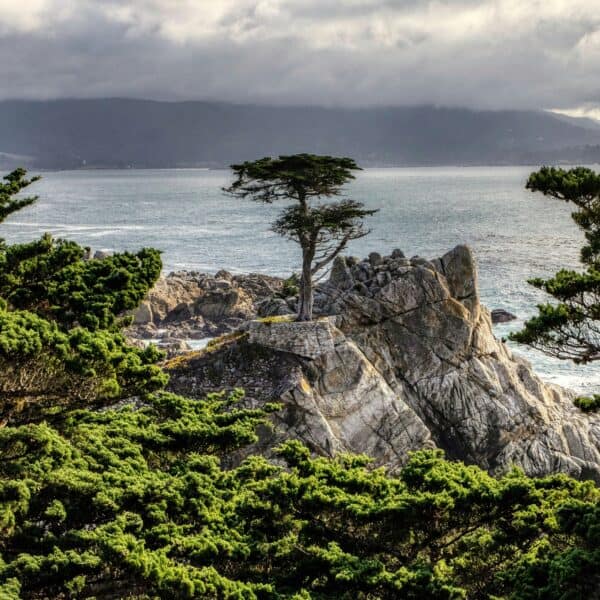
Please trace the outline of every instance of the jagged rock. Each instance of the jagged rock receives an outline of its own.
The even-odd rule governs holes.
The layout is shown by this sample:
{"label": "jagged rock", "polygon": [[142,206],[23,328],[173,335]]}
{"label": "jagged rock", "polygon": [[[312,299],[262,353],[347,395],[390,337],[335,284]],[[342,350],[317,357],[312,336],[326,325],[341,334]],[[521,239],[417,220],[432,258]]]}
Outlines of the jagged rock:
{"label": "jagged rock", "polygon": [[427,267],[433,270],[434,270],[434,267],[432,263],[426,259],[422,257],[417,257],[410,258],[410,265],[413,266],[422,266]]}
{"label": "jagged rock", "polygon": [[187,364],[180,361],[172,372],[171,388],[176,391],[201,395],[206,392],[229,387],[242,387],[247,390],[250,404],[276,400],[282,402],[284,408],[273,417],[276,424],[275,431],[263,431],[258,450],[265,451],[287,437],[296,437],[305,441],[315,453],[331,456],[337,452],[364,452],[377,458],[378,463],[395,470],[403,461],[408,450],[434,447],[428,430],[419,418],[378,373],[354,342],[346,338],[335,326],[335,318],[326,318],[312,323],[294,322],[274,323],[252,322],[246,327],[247,337],[234,348],[200,357],[192,356]]}
{"label": "jagged rock", "polygon": [[151,306],[154,322],[157,326],[161,325],[171,311],[182,304],[192,304],[203,292],[201,281],[195,278],[190,274],[182,274],[176,273],[168,276],[160,278],[148,295],[147,301]]}
{"label": "jagged rock", "polygon": [[194,304],[194,314],[200,315],[205,319],[213,322],[217,322],[231,317],[246,318],[252,318],[255,313],[251,298],[241,288],[234,288],[229,285],[226,287],[217,287],[215,289],[207,292],[200,296]]}
{"label": "jagged rock", "polygon": [[443,268],[443,272],[452,295],[457,299],[462,300],[468,298],[476,299],[478,291],[477,288],[477,275],[473,258],[470,249],[464,245],[460,245],[440,258]]}
{"label": "jagged rock", "polygon": [[190,346],[184,341],[180,339],[167,338],[157,345],[161,350],[165,351],[168,358],[187,352],[191,350]]}
{"label": "jagged rock", "polygon": [[278,351],[297,355],[301,357],[313,359],[329,352],[333,351],[335,343],[335,334],[336,330],[330,319],[324,319],[308,322],[273,322],[273,323],[257,321],[250,322],[245,328],[249,342],[255,344]]}
{"label": "jagged rock", "polygon": [[354,285],[340,289],[337,275],[319,287],[317,314],[337,316],[308,323],[251,323],[246,327],[247,335],[226,349],[180,364],[170,379],[174,390],[200,396],[213,389],[239,386],[247,388],[250,404],[278,399],[285,407],[275,418],[278,429],[274,437],[299,436],[317,453],[330,454],[343,450],[369,453],[377,463],[396,469],[405,462],[409,451],[434,445],[445,450],[449,457],[478,465],[494,473],[505,472],[515,464],[534,476],[560,471],[600,482],[600,416],[582,414],[572,403],[572,393],[539,380],[528,362],[518,357],[492,335],[490,312],[479,304],[476,267],[468,246],[459,246],[441,258],[398,268],[391,257],[382,259],[391,280],[383,286],[373,278],[369,261],[346,265]]}
{"label": "jagged rock", "polygon": [[492,309],[491,314],[492,324],[508,322],[518,319],[515,315],[503,309]]}
{"label": "jagged rock", "polygon": [[182,302],[177,305],[167,314],[163,320],[164,324],[175,322],[179,322],[184,321],[191,319],[194,315],[194,307],[186,302]]}
{"label": "jagged rock", "polygon": [[226,280],[230,282],[234,281],[233,280],[233,275],[229,272],[225,270],[219,270],[215,275],[216,280],[217,279]]}
{"label": "jagged rock", "polygon": [[281,298],[267,298],[257,304],[257,313],[259,317],[282,316],[293,313],[287,301]]}
{"label": "jagged rock", "polygon": [[374,267],[378,265],[381,265],[383,261],[381,254],[380,254],[376,252],[373,252],[369,254],[369,263]]}
{"label": "jagged rock", "polygon": [[342,290],[347,289],[353,285],[353,279],[346,257],[338,255],[333,262],[330,274],[330,282],[338,288]]}
{"label": "jagged rock", "polygon": [[134,326],[137,333],[136,337],[129,341],[137,341],[144,342],[144,340],[155,337],[157,333],[158,329],[152,322],[148,322],[150,323],[145,323]]}
{"label": "jagged rock", "polygon": [[148,324],[153,322],[153,316],[151,306],[148,301],[145,301],[140,304],[134,315],[133,323],[137,325]]}

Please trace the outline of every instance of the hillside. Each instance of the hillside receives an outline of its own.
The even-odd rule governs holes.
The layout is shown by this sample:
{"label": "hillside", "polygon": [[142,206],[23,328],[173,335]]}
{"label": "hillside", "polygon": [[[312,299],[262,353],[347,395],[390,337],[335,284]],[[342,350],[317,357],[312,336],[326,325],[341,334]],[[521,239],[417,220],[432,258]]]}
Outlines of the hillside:
{"label": "hillside", "polygon": [[516,164],[581,160],[596,161],[600,155],[600,131],[584,119],[567,119],[544,112],[510,111],[477,111],[426,106],[413,107],[350,109],[311,107],[283,107],[240,105],[211,102],[163,102],[128,99],[99,99],[95,100],[0,101],[0,166],[6,168],[18,163],[38,168],[118,167],[221,167],[236,161],[281,153],[309,152],[352,156],[365,166],[493,164]]}

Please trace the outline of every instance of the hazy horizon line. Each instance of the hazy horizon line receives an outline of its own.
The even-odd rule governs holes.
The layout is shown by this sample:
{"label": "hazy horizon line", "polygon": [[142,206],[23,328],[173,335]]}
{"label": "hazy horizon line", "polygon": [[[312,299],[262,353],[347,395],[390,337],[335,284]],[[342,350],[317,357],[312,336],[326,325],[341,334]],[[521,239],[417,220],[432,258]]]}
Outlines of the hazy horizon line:
{"label": "hazy horizon line", "polygon": [[219,104],[233,106],[246,106],[266,108],[307,108],[350,111],[423,108],[429,108],[437,110],[463,110],[471,112],[479,112],[500,113],[504,112],[537,113],[548,113],[556,115],[563,115],[575,118],[589,118],[595,120],[600,120],[582,113],[574,114],[571,110],[552,108],[519,108],[515,107],[491,108],[472,106],[467,105],[425,102],[421,103],[389,103],[381,104],[377,103],[352,105],[329,103],[295,103],[271,101],[236,101],[214,98],[156,98],[140,96],[117,95],[75,96],[69,96],[56,96],[44,98],[23,96],[19,97],[0,98],[0,103],[19,102],[44,103],[78,101],[82,102],[105,101],[126,101],[165,104]]}

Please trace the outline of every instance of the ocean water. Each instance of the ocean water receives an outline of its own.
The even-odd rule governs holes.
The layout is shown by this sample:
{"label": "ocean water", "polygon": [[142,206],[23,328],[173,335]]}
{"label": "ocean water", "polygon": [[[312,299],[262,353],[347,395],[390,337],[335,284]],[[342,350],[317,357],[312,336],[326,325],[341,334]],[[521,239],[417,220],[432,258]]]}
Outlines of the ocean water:
{"label": "ocean water", "polygon": [[[499,337],[519,327],[525,319],[535,313],[535,305],[546,297],[526,283],[527,278],[550,275],[563,266],[578,268],[578,254],[583,237],[571,220],[569,205],[526,191],[523,186],[531,169],[520,167],[472,167],[460,168],[365,169],[347,189],[347,195],[380,211],[368,221],[372,234],[352,243],[347,253],[362,257],[375,250],[383,254],[400,247],[407,256],[437,257],[461,242],[471,245],[477,259],[481,300],[490,308],[505,308],[519,317],[516,322],[495,326]],[[133,250],[148,245],[162,250],[165,271],[183,269],[214,272],[223,268],[235,272],[258,272],[287,276],[298,266],[299,248],[271,233],[269,225],[283,205],[266,205],[229,198],[220,191],[230,180],[229,171],[186,170],[114,170],[49,172],[32,188],[40,197],[37,204],[11,216],[2,226],[0,235],[11,242],[31,240],[45,231],[102,250]],[[512,344],[513,350],[528,357],[543,378],[585,392],[600,391],[600,369],[596,366],[576,366]]]}

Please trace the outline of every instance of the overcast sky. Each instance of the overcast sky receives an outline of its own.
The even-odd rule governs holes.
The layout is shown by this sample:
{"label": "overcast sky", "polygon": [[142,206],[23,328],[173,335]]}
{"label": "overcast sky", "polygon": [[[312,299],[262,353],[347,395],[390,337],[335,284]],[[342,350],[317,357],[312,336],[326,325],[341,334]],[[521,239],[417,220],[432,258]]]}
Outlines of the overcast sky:
{"label": "overcast sky", "polygon": [[424,103],[485,108],[555,108],[600,115],[600,0],[115,0],[0,0],[0,96],[4,98],[36,98],[121,96],[163,99],[213,99],[243,102],[342,105],[392,105]]}

